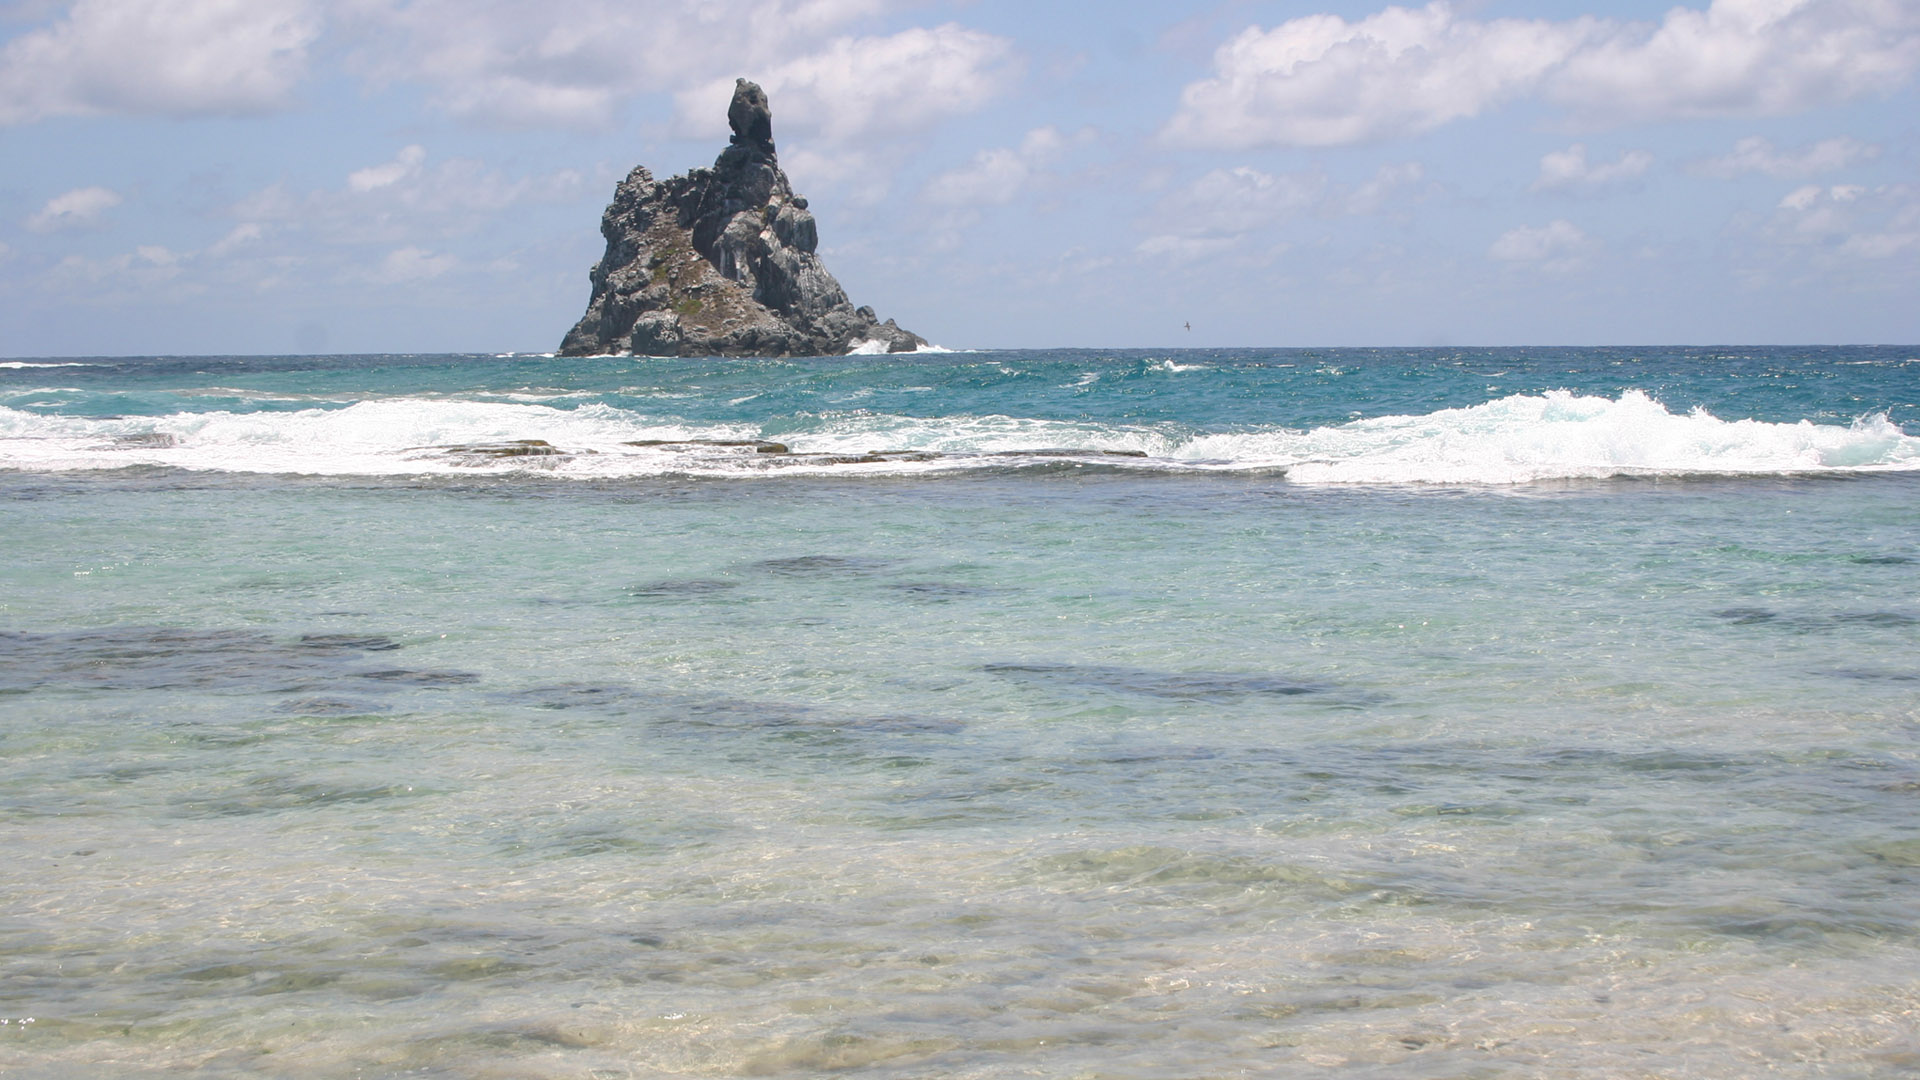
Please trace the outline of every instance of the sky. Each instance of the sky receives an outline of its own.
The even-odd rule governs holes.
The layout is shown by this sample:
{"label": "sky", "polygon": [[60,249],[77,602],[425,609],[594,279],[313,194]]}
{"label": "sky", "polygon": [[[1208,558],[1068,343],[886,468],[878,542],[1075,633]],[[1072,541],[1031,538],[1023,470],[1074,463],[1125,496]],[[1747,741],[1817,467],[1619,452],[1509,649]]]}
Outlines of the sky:
{"label": "sky", "polygon": [[780,161],[818,219],[822,257],[853,299],[948,348],[1920,343],[1920,0],[1458,1],[1405,6],[1347,1],[1065,4],[985,0],[0,0],[0,356],[551,351],[585,308],[601,213],[619,179],[638,164],[663,177],[710,163],[727,141],[726,102],[739,75],[767,89]]}

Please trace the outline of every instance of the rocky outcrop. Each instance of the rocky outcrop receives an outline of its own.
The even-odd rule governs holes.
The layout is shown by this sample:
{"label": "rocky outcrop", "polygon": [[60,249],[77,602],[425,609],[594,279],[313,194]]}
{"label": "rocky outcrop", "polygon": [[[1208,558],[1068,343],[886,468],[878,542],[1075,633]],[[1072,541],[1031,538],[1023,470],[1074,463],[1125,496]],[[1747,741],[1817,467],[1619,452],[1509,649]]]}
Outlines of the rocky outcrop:
{"label": "rocky outcrop", "polygon": [[741,78],[727,113],[734,136],[712,167],[657,182],[645,167],[636,167],[617,187],[600,225],[607,251],[590,273],[593,289],[586,313],[565,338],[559,354],[575,356],[626,352],[641,355],[718,356],[839,355],[861,347],[909,352],[927,343],[889,320],[880,322],[870,307],[855,307],[817,256],[817,228],[806,199],[795,194],[776,159],[768,100],[760,87]]}

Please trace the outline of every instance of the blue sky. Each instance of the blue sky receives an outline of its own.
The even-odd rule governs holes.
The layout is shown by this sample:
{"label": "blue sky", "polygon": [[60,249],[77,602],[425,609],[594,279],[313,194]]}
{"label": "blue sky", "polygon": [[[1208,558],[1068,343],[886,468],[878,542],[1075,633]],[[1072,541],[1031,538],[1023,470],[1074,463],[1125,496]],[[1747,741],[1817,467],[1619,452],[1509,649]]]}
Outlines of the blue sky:
{"label": "blue sky", "polygon": [[948,347],[1920,342],[1920,0],[1690,0],[1686,3],[1111,3],[1098,7],[983,0],[0,0],[0,355],[550,350],[585,307],[601,212],[617,180],[638,163],[662,176],[709,163],[726,141],[725,102],[736,75],[766,86],[782,163],[819,218],[822,254],[853,299]]}

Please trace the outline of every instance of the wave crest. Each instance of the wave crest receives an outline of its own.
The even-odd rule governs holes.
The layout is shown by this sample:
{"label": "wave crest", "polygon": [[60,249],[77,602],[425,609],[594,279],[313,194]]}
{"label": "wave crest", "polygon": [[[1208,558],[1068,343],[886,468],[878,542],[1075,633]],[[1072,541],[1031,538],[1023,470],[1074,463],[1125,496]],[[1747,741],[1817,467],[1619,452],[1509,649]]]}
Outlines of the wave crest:
{"label": "wave crest", "polygon": [[1287,467],[1289,477],[1302,482],[1516,484],[1542,480],[1657,475],[1777,475],[1877,469],[1920,468],[1920,440],[1905,435],[1882,413],[1861,418],[1850,425],[1721,420],[1701,410],[1676,415],[1643,391],[1629,389],[1616,400],[1555,390],[1541,395],[1514,395],[1475,406],[1416,416],[1387,416],[1304,432],[1204,437],[1194,445],[1242,461],[1263,457]]}
{"label": "wave crest", "polygon": [[1270,428],[1204,433],[1178,424],[1117,424],[997,415],[917,417],[862,411],[791,415],[754,423],[709,424],[647,415],[595,401],[572,409],[523,402],[401,398],[295,411],[182,413],[153,417],[77,417],[0,408],[0,468],[59,471],[154,465],[235,472],[329,475],[525,472],[579,478],[839,472],[908,473],[1060,464],[1063,458],[1120,468],[1194,472],[1283,471],[1295,482],[1325,484],[1520,484],[1543,480],[1655,475],[1780,475],[1920,469],[1920,438],[1906,435],[1883,414],[1865,416],[1848,425],[1721,420],[1702,410],[1676,415],[1644,392],[1631,390],[1614,399],[1562,391],[1508,396],[1466,408],[1364,419],[1309,429]]}

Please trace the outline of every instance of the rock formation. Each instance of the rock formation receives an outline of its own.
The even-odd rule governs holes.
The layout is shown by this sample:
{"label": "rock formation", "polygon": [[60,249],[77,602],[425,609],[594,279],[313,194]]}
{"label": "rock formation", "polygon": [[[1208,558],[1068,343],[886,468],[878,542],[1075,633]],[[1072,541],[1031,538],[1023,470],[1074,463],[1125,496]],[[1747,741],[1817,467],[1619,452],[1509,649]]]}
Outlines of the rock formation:
{"label": "rock formation", "polygon": [[855,308],[816,254],[816,225],[805,198],[795,195],[776,158],[767,97],[758,85],[740,79],[727,113],[733,136],[712,167],[657,182],[646,168],[637,166],[617,188],[600,224],[607,251],[590,273],[593,289],[586,313],[564,339],[559,354],[573,356],[628,352],[639,355],[718,356],[839,355],[871,342],[890,352],[911,351],[927,343],[889,320],[882,324],[870,307]]}

